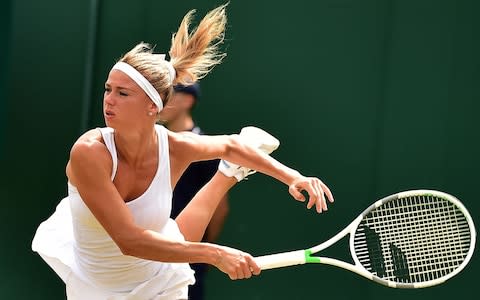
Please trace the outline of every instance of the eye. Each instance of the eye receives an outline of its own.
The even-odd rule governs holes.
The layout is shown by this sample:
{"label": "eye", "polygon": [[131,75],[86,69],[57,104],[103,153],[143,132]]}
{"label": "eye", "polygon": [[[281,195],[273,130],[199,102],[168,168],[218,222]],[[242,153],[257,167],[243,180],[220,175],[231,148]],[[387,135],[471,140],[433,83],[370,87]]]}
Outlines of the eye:
{"label": "eye", "polygon": [[128,94],[122,91],[119,92],[120,96],[128,96]]}
{"label": "eye", "polygon": [[104,91],[106,94],[111,92],[111,88],[107,87],[106,88],[105,86]]}

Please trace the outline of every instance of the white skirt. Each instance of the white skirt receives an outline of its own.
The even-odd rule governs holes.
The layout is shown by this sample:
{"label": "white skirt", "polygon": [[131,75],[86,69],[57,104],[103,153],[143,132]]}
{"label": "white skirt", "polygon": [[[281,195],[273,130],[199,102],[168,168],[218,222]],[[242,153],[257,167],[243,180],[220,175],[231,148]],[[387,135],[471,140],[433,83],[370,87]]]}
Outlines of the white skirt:
{"label": "white skirt", "polygon": [[[41,224],[38,228],[32,243],[32,250],[38,253],[66,284],[66,292],[68,300],[148,300],[176,300],[188,298],[188,286],[195,282],[193,271],[188,264],[180,263],[170,263],[157,274],[146,282],[144,282],[131,291],[126,293],[113,292],[100,289],[83,277],[76,266],[73,249],[74,243],[71,213],[68,198],[64,198],[57,207],[55,213],[48,219]],[[179,232],[178,227],[174,220],[170,219],[166,226],[170,226],[174,230]]]}

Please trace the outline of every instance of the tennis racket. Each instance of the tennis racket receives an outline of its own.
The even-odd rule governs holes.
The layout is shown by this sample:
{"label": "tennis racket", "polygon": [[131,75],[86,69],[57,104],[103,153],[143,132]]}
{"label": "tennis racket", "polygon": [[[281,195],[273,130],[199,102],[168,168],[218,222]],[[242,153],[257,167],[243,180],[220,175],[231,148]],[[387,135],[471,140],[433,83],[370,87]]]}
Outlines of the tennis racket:
{"label": "tennis racket", "polygon": [[[430,190],[413,190],[392,195],[379,200],[369,207],[348,226],[328,241],[308,249],[256,257],[255,260],[262,270],[308,263],[319,263],[337,266],[349,270],[385,286],[396,288],[423,288],[439,284],[458,274],[468,263],[474,251],[476,236],[473,220],[467,210],[457,198],[442,192]],[[350,251],[354,264],[331,258],[312,255],[327,248],[349,234]]]}

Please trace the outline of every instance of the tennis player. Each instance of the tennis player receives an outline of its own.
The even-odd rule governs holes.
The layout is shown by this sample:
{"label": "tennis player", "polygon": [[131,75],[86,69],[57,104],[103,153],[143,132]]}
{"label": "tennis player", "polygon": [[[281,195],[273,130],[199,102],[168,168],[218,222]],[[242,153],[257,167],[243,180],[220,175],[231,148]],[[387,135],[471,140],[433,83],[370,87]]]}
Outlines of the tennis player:
{"label": "tennis player", "polygon": [[[61,201],[53,215],[39,226],[31,246],[50,265],[66,284],[67,299],[187,299],[188,286],[194,282],[194,275],[188,263],[206,263],[214,266],[233,279],[243,279],[259,274],[260,270],[251,255],[240,250],[200,241],[218,203],[231,187],[254,170],[267,174],[286,184],[291,195],[299,201],[305,201],[302,190],[309,194],[308,209],[315,205],[318,213],[327,209],[324,193],[333,202],[331,192],[318,178],[306,177],[268,156],[278,145],[278,141],[267,133],[255,128],[244,129],[239,135],[219,136],[202,136],[190,133],[176,133],[156,124],[157,116],[172,94],[174,84],[194,82],[206,75],[226,55],[217,49],[223,39],[226,22],[225,4],[209,12],[192,33],[188,32],[192,11],[186,15],[172,41],[169,62],[160,54],[155,54],[149,45],[141,43],[124,55],[112,68],[106,80],[103,107],[107,127],[89,130],[74,143],[66,169],[68,180],[68,196]],[[194,198],[175,220],[170,219],[172,189],[191,162],[220,158],[219,170]]]}

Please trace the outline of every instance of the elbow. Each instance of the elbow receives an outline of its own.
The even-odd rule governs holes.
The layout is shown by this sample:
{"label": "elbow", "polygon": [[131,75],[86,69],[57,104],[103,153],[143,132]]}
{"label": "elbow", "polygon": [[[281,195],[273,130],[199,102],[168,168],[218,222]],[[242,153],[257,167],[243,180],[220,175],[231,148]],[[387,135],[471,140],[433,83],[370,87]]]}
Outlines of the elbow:
{"label": "elbow", "polygon": [[244,144],[240,140],[238,135],[230,135],[228,138],[224,148],[224,158],[228,159],[229,158],[235,155]]}
{"label": "elbow", "polygon": [[114,237],[113,239],[123,255],[132,256],[138,257],[139,253],[140,239],[136,238],[136,234],[125,234],[123,235]]}
{"label": "elbow", "polygon": [[123,255],[130,256],[136,256],[135,249],[135,248],[133,245],[133,243],[125,241],[116,241],[116,243],[120,250]]}
{"label": "elbow", "polygon": [[117,246],[118,246],[122,254],[128,256],[136,256],[135,249],[132,244],[126,243],[118,243],[117,241]]}

